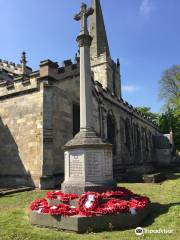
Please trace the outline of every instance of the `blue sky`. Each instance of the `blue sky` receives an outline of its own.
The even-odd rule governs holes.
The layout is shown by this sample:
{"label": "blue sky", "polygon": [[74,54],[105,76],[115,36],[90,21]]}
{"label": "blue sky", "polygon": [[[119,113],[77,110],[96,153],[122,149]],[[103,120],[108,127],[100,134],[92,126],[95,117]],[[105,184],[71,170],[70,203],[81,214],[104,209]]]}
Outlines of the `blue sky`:
{"label": "blue sky", "polygon": [[[112,58],[115,59],[120,58],[121,64],[122,84],[123,98],[135,106],[147,106],[151,107],[152,111],[159,111],[162,104],[158,99],[158,82],[164,70],[174,64],[180,64],[179,58],[180,56],[180,0],[101,0],[109,42]],[[0,51],[0,58],[18,63],[20,59],[21,51],[26,50],[28,58],[28,65],[35,70],[37,69],[40,61],[48,58],[54,61],[61,62],[65,59],[73,58],[77,50],[76,37],[79,32],[79,24],[73,20],[74,14],[78,12],[80,6],[81,0],[0,0],[1,15],[0,26],[1,30]],[[84,0],[89,6],[92,0]]]}

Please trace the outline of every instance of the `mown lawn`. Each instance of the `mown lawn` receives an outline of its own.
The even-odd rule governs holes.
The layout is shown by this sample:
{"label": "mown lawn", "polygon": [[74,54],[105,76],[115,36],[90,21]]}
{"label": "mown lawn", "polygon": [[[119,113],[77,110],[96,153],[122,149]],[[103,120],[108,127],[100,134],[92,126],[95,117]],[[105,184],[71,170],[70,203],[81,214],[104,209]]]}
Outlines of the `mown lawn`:
{"label": "mown lawn", "polygon": [[120,185],[128,188],[137,193],[149,196],[153,204],[153,210],[151,215],[142,225],[144,228],[152,230],[165,229],[174,230],[173,234],[146,234],[140,237],[136,236],[134,232],[134,229],[122,231],[107,232],[84,234],[82,235],[74,233],[53,230],[34,227],[29,224],[28,219],[28,206],[30,202],[39,197],[44,197],[45,191],[36,190],[31,192],[20,193],[12,195],[0,197],[0,240],[61,240],[65,239],[70,240],[95,240],[93,239],[102,240],[106,240],[110,239],[115,240],[129,240],[133,239],[158,240],[176,240],[180,239],[180,173],[169,174],[169,179],[161,184],[148,184],[136,183],[128,184],[124,183]]}

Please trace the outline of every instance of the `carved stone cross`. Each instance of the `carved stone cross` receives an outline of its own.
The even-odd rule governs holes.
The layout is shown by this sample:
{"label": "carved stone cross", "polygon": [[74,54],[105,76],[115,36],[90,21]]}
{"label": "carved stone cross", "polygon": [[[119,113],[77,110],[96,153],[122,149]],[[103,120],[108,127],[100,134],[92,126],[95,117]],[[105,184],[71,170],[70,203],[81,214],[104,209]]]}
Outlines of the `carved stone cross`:
{"label": "carved stone cross", "polygon": [[80,12],[74,16],[74,19],[77,21],[81,21],[81,28],[80,35],[84,34],[88,34],[88,27],[87,20],[88,16],[92,15],[94,11],[92,8],[88,8],[87,10],[87,5],[84,3],[82,3],[80,10]]}

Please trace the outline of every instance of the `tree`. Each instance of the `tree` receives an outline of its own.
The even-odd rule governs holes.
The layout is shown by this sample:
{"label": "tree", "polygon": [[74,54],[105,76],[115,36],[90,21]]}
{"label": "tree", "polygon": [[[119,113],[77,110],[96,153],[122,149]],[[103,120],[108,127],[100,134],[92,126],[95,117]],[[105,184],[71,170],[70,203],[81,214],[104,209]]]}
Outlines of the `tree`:
{"label": "tree", "polygon": [[180,107],[180,65],[175,65],[170,68],[164,71],[162,78],[159,81],[159,98],[165,100],[165,104],[167,108],[172,108],[179,109]]}
{"label": "tree", "polygon": [[175,108],[170,109],[169,107],[168,110],[163,113],[153,113],[151,112],[151,108],[147,107],[137,107],[136,109],[140,112],[147,117],[151,118],[158,126],[161,132],[161,133],[165,134],[170,133],[171,129],[173,132],[173,137],[176,149],[180,151],[180,115],[178,114],[179,110]]}
{"label": "tree", "polygon": [[159,82],[159,98],[165,100],[165,112],[160,116],[159,121],[159,126],[162,132],[162,133],[166,133],[168,129],[169,130],[172,129],[174,135],[174,139],[175,145],[178,150],[180,150],[180,65],[175,65],[170,68],[164,71],[164,73],[162,77]]}
{"label": "tree", "polygon": [[173,138],[176,149],[180,151],[180,122],[179,115],[176,115],[176,112],[173,110],[168,109],[170,110],[164,113],[159,116],[159,127],[161,132],[165,134],[166,133],[168,133],[171,129],[173,133]]}
{"label": "tree", "polygon": [[149,118],[157,124],[158,124],[159,114],[155,113],[153,113],[151,112],[151,108],[143,106],[141,107],[136,107],[137,111],[142,113],[142,114],[148,118]]}

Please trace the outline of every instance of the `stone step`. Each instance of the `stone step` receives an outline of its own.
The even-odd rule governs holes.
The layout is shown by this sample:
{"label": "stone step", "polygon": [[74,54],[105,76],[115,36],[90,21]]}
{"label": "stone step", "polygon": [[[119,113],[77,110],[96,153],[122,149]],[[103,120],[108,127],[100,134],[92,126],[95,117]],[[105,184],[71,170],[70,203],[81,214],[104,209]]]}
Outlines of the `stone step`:
{"label": "stone step", "polygon": [[150,204],[143,209],[142,209],[137,212],[135,216],[130,213],[121,213],[109,215],[104,215],[92,216],[88,217],[77,215],[68,217],[64,217],[60,215],[55,216],[47,214],[39,213],[30,211],[29,214],[29,220],[31,225],[48,228],[54,228],[57,230],[62,230],[73,231],[79,233],[88,233],[104,231],[120,230],[129,229],[134,229],[140,225],[151,213],[152,212],[152,208],[151,204]]}
{"label": "stone step", "polygon": [[34,190],[34,187],[29,187],[24,186],[16,188],[13,188],[9,189],[11,188],[6,188],[0,189],[0,196],[12,194],[21,192],[30,191]]}
{"label": "stone step", "polygon": [[160,183],[164,181],[165,179],[166,181],[166,177],[165,174],[160,172],[161,173],[156,173],[143,175],[143,181],[146,183]]}

